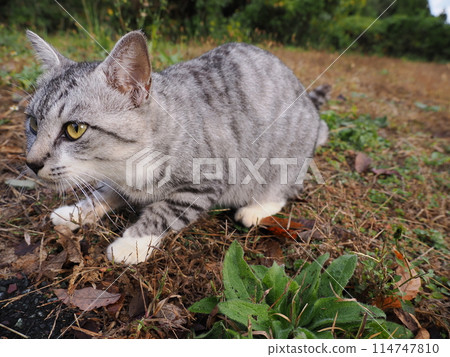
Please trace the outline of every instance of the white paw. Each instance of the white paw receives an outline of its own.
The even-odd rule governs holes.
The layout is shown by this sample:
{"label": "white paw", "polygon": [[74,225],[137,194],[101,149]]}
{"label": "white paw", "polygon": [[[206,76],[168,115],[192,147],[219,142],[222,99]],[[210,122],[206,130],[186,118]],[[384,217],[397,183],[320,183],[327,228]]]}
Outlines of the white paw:
{"label": "white paw", "polygon": [[69,206],[63,206],[56,209],[51,213],[50,217],[53,225],[62,225],[67,226],[70,230],[75,230],[80,227],[81,221],[81,210],[78,206],[73,205]]}
{"label": "white paw", "polygon": [[107,258],[111,261],[115,261],[116,263],[135,264],[146,261],[146,260],[151,254],[154,248],[158,246],[161,240],[160,236],[151,235],[139,237],[132,237],[126,231],[122,237],[117,239],[111,244],[108,247],[106,251]]}
{"label": "white paw", "polygon": [[264,218],[273,215],[277,213],[281,210],[285,203],[284,201],[282,202],[268,202],[259,204],[255,203],[238,209],[235,215],[235,220],[240,221],[244,226],[249,227],[256,224]]}

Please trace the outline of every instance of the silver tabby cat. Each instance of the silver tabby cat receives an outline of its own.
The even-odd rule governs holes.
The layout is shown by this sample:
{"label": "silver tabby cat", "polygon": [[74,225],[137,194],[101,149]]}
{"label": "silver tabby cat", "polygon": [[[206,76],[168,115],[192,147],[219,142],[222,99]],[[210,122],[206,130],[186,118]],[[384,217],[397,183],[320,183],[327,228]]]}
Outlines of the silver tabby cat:
{"label": "silver tabby cat", "polygon": [[[301,163],[312,157],[316,147],[326,142],[328,129],[308,95],[302,95],[304,88],[292,72],[275,56],[254,46],[236,43],[223,45],[195,59],[174,65],[159,73],[152,72],[145,36],[137,30],[121,38],[103,62],[75,62],[66,58],[33,32],[28,31],[27,35],[44,69],[27,110],[27,165],[47,184],[63,190],[76,186],[91,194],[73,206],[61,206],[50,215],[54,225],[64,224],[74,230],[82,224],[93,223],[106,214],[129,202],[142,208],[139,219],[106,249],[107,259],[128,264],[144,262],[169,230],[181,230],[215,205],[236,208],[236,220],[249,227],[264,217],[277,213],[301,188],[298,180]],[[138,172],[151,164],[152,172]]]}

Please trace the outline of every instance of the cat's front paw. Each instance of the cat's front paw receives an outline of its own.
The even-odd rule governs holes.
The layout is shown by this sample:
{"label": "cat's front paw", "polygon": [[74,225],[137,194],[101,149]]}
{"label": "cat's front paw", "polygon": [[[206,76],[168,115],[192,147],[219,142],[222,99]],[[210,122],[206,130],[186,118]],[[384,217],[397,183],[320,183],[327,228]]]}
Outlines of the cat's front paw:
{"label": "cat's front paw", "polygon": [[161,240],[161,237],[153,235],[149,235],[140,237],[134,237],[126,231],[122,237],[117,239],[107,247],[106,254],[108,259],[117,263],[122,263],[130,265],[140,263],[146,261],[151,254],[154,248],[158,246]]}
{"label": "cat's front paw", "polygon": [[71,230],[75,230],[79,228],[81,223],[81,215],[80,208],[74,204],[70,206],[63,206],[56,209],[51,213],[50,218],[54,226],[55,225],[63,225],[67,227]]}
{"label": "cat's front paw", "polygon": [[238,209],[235,215],[235,220],[240,221],[244,226],[249,227],[257,224],[264,218],[275,214],[279,212],[283,207],[286,201],[282,201],[278,202],[269,202],[261,204],[255,203]]}

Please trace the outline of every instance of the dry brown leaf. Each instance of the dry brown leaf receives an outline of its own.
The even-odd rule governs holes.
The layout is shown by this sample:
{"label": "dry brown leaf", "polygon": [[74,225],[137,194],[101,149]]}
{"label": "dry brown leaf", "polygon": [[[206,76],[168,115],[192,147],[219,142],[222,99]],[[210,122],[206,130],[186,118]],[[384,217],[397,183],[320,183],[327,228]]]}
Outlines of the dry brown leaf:
{"label": "dry brown leaf", "polygon": [[112,294],[105,291],[94,289],[96,288],[88,287],[78,290],[74,291],[73,295],[69,295],[67,289],[55,289],[54,292],[59,299],[64,303],[68,305],[72,305],[77,307],[84,311],[90,311],[94,309],[112,304],[116,302],[121,298],[121,294]]}
{"label": "dry brown leaf", "polygon": [[262,220],[258,223],[265,228],[275,235],[280,237],[293,239],[297,239],[297,233],[298,231],[307,229],[314,225],[314,221],[310,220],[304,220],[300,221],[286,218],[282,218],[274,216],[262,218]]}
{"label": "dry brown leaf", "polygon": [[401,276],[400,280],[395,284],[398,288],[402,294],[399,298],[403,300],[410,300],[414,299],[417,295],[421,286],[421,279],[413,277],[418,275],[416,271],[413,267],[409,269],[402,266],[398,266],[396,270],[396,274]]}
{"label": "dry brown leaf", "polygon": [[395,175],[400,178],[401,176],[401,175],[397,170],[383,169],[384,168],[378,169],[374,169],[374,167],[371,171],[377,175],[389,175],[387,176]]}
{"label": "dry brown leaf", "polygon": [[284,257],[283,252],[281,248],[281,246],[278,240],[272,239],[269,238],[264,240],[261,245],[261,249],[262,249],[264,253],[263,264],[266,263],[266,265],[272,265],[274,261],[278,263],[279,264],[283,264],[284,262]]}
{"label": "dry brown leaf", "polygon": [[39,275],[38,280],[43,276],[45,276],[49,278],[50,279],[54,279],[60,272],[63,266],[67,259],[67,251],[63,251],[58,254],[54,256],[48,261],[43,262]]}
{"label": "dry brown leaf", "polygon": [[71,262],[77,264],[81,263],[83,261],[83,257],[81,252],[80,243],[79,241],[72,232],[69,228],[63,225],[59,225],[54,227],[55,230],[58,234],[59,238],[59,242],[67,253],[67,259]]}
{"label": "dry brown leaf", "polygon": [[416,336],[415,335],[415,339],[430,339],[430,335],[428,331],[424,328],[420,328]]}
{"label": "dry brown leaf", "polygon": [[355,159],[355,169],[358,173],[362,173],[368,170],[372,162],[372,160],[365,154],[366,153],[358,152]]}
{"label": "dry brown leaf", "polygon": [[123,307],[124,303],[124,296],[121,295],[121,296],[118,301],[114,303],[107,306],[106,309],[109,314],[114,317],[118,317],[119,312],[120,312]]}
{"label": "dry brown leaf", "polygon": [[392,310],[394,313],[407,328],[413,332],[416,332],[420,327],[416,318],[411,314],[399,308],[396,308]]}
{"label": "dry brown leaf", "polygon": [[401,308],[401,302],[399,298],[395,296],[380,296],[375,299],[375,300],[373,304],[384,311],[387,310],[394,308]]}

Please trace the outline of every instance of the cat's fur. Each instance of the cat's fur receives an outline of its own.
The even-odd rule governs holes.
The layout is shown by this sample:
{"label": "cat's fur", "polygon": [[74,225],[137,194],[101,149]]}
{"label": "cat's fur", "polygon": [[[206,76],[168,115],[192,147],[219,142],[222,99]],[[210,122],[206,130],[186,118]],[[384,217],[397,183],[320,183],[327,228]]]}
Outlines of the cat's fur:
{"label": "cat's fur", "polygon": [[[297,172],[289,172],[289,184],[280,184],[281,167],[269,164],[270,158],[297,158],[299,162],[312,157],[316,146],[326,142],[328,129],[307,94],[302,95],[304,88],[292,72],[274,55],[251,45],[234,43],[223,45],[193,60],[172,66],[159,73],[152,73],[145,38],[140,31],[134,31],[121,38],[104,62],[76,63],[64,57],[34,33],[28,31],[27,35],[45,71],[38,81],[38,87],[27,108],[28,123],[33,116],[38,124],[37,136],[27,127],[27,164],[44,182],[65,188],[79,186],[93,192],[94,199],[87,199],[72,206],[60,207],[51,214],[53,224],[64,224],[75,230],[81,224],[94,222],[107,212],[123,205],[124,200],[144,206],[140,218],[107,248],[108,259],[130,264],[144,261],[170,229],[180,230],[213,206],[218,205],[237,208],[236,219],[248,226],[256,224],[261,218],[277,213],[289,197],[295,195],[301,187],[294,183]],[[126,160],[145,148],[165,155],[169,158],[153,172],[152,193],[126,185]],[[200,184],[193,184],[193,158],[223,158],[224,179],[203,176]],[[71,142],[64,133],[64,125],[69,122],[84,123],[89,127],[80,139]],[[266,183],[258,183],[247,167],[242,165],[243,158]],[[170,181],[160,187],[153,184],[166,175],[168,166],[171,170]],[[229,158],[235,158],[239,165],[236,173],[227,163]],[[235,174],[237,184],[230,184],[229,176]],[[214,172],[207,164],[202,170]],[[97,185],[95,192],[91,185]]]}

